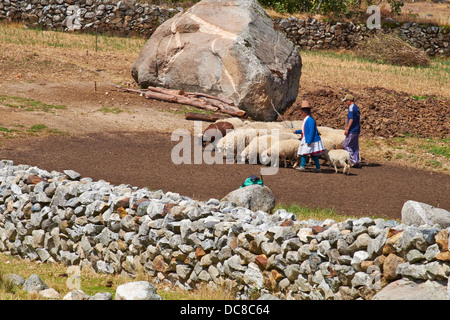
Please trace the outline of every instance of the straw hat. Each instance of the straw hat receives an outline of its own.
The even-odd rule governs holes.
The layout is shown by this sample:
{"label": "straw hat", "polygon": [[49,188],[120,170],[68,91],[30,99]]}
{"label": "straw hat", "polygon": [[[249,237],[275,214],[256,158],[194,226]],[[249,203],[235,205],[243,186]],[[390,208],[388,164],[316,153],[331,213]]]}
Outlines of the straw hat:
{"label": "straw hat", "polygon": [[310,109],[311,107],[308,101],[307,100],[303,100],[301,104],[301,109]]}

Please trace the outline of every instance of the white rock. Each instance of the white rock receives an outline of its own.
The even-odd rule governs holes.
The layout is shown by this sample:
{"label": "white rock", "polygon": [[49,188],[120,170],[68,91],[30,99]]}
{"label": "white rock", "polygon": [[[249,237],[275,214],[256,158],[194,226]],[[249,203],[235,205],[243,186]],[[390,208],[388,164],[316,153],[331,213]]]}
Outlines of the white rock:
{"label": "white rock", "polygon": [[48,288],[50,289],[47,289],[39,291],[39,295],[45,298],[52,299],[58,299],[60,298],[60,294],[54,289],[52,288]]}
{"label": "white rock", "polygon": [[118,300],[163,300],[156,292],[155,286],[150,283],[146,281],[138,281],[136,282],[132,282],[118,286],[116,290],[115,299]]}

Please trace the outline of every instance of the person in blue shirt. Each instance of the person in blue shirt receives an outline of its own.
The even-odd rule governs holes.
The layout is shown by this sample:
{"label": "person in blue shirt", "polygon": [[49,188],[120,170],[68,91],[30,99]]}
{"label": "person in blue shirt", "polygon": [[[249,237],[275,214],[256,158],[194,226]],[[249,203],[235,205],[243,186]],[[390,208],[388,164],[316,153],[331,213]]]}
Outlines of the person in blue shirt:
{"label": "person in blue shirt", "polygon": [[316,124],[315,120],[311,117],[311,109],[310,105],[308,101],[304,100],[301,105],[303,120],[302,130],[295,130],[295,134],[301,134],[301,142],[297,153],[299,157],[301,157],[301,166],[295,169],[302,171],[306,171],[306,161],[309,155],[313,159],[315,166],[314,172],[321,172],[320,164],[319,160],[319,156],[325,149],[319,134]]}
{"label": "person in blue shirt", "polygon": [[347,125],[345,129],[345,135],[346,137],[344,141],[343,148],[348,151],[350,155],[350,159],[353,167],[360,167],[359,137],[360,133],[360,110],[358,106],[354,102],[354,98],[351,94],[347,94],[342,101],[346,104],[348,108],[347,119]]}

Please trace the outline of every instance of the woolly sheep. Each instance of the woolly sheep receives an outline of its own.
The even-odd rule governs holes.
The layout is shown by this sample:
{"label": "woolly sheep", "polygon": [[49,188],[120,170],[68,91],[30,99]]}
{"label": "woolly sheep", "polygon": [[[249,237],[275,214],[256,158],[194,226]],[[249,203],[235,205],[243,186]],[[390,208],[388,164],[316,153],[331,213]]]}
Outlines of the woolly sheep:
{"label": "woolly sheep", "polygon": [[282,124],[284,128],[291,128],[293,130],[298,129],[303,127],[303,120],[295,120],[289,121],[291,120],[285,120],[287,121],[282,121],[281,124]]}
{"label": "woolly sheep", "polygon": [[[332,150],[336,149],[336,145],[334,141],[332,139],[325,137],[321,137],[322,142],[326,150]],[[325,160],[324,164],[326,164],[328,161],[326,157],[322,153],[319,157]]]}
{"label": "woolly sheep", "polygon": [[241,162],[245,162],[258,156],[259,159],[261,159],[261,155],[263,151],[266,151],[268,147],[272,145],[273,142],[278,141],[279,137],[272,135],[265,135],[263,136],[255,137],[244,150],[240,153]]}
{"label": "woolly sheep", "polygon": [[333,165],[336,173],[338,173],[337,165],[339,164],[339,165],[343,166],[343,171],[344,175],[345,173],[349,174],[350,167],[351,165],[349,152],[345,150],[341,149],[335,149],[333,150],[325,150],[323,153],[324,158],[328,161],[330,162],[330,168],[332,164]]}
{"label": "woolly sheep", "polygon": [[244,120],[244,126],[245,128],[264,129],[269,129],[267,130],[273,129],[277,129],[281,130],[284,129],[288,129],[288,127],[287,127],[282,124],[278,122],[268,122],[254,121],[250,121],[246,120],[245,122]]}
{"label": "woolly sheep", "polygon": [[217,120],[215,123],[224,122],[228,122],[232,124],[235,129],[236,129],[243,126],[244,125],[243,121],[239,118],[235,117],[229,117],[231,118],[226,118]]}
{"label": "woolly sheep", "polygon": [[300,140],[288,139],[290,140],[282,140],[274,144],[265,151],[263,155],[263,163],[268,163],[268,158],[272,156],[273,152],[278,152],[279,160],[284,162],[284,166],[287,167],[287,162],[295,162],[297,159],[297,154],[300,143]]}
{"label": "woolly sheep", "polygon": [[318,126],[317,128],[319,133],[321,136],[322,140],[325,138],[329,139],[333,141],[335,145],[335,148],[343,148],[343,144],[345,139],[345,130],[332,128],[323,126]]}
{"label": "woolly sheep", "polygon": [[[326,150],[331,150],[336,149],[336,145],[334,141],[333,140],[326,137],[321,137],[322,142]],[[324,164],[326,164],[328,160],[323,156],[323,152],[319,157],[325,160]],[[293,168],[297,167],[298,165],[298,159],[293,166]],[[311,161],[311,160],[312,159],[308,160]]]}
{"label": "woolly sheep", "polygon": [[247,128],[241,127],[229,133],[224,137],[218,141],[217,146],[217,150],[222,153],[224,157],[236,156],[237,149],[243,150],[244,148],[248,146],[251,141],[260,134],[267,134],[267,130],[257,130],[253,128]]}
{"label": "woolly sheep", "polygon": [[[251,158],[257,156],[260,160],[267,148],[277,141],[286,140],[298,140],[301,138],[297,134],[290,132],[284,132],[282,131],[277,134],[261,135],[253,139],[246,148],[242,151],[240,156],[242,162],[245,162]],[[263,144],[260,143],[261,139]]]}

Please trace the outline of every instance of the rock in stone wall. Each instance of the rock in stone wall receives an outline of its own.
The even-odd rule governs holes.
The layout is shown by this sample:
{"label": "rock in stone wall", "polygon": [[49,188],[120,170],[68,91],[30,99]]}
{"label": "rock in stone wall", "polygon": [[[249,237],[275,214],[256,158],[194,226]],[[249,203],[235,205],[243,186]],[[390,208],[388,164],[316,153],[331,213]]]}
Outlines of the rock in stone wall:
{"label": "rock in stone wall", "polygon": [[[139,4],[134,1],[100,0],[0,0],[0,20],[15,21],[22,21],[30,27],[54,30],[77,30],[89,32],[93,32],[97,30],[102,33],[126,36],[141,36],[147,38],[153,33],[160,24],[183,9],[181,8],[171,8],[165,9],[158,6],[146,4]],[[375,32],[361,24],[321,21],[314,19],[300,19],[292,17],[288,19],[276,19],[276,21],[292,41],[304,50],[320,50],[351,49]],[[422,49],[431,56],[439,55],[450,56],[450,29],[439,26],[423,25],[415,23],[396,23],[382,28],[382,32],[395,32],[415,47]]]}
{"label": "rock in stone wall", "polygon": [[2,160],[0,164],[0,251],[35,261],[50,263],[56,261],[69,265],[78,265],[102,273],[137,274],[141,269],[158,281],[168,281],[184,288],[193,288],[199,283],[230,288],[237,293],[238,298],[247,299],[252,292],[271,293],[283,299],[370,299],[389,283],[402,279],[419,284],[426,281],[447,283],[450,273],[449,228],[444,229],[437,225],[412,226],[382,219],[360,218],[337,222],[332,220],[318,221],[298,221],[295,215],[284,210],[278,210],[272,214],[262,211],[254,211],[215,199],[202,202],[170,192],[143,190],[126,184],[117,186],[83,177],[73,171],[51,172],[25,165],[15,165],[12,161]]}

